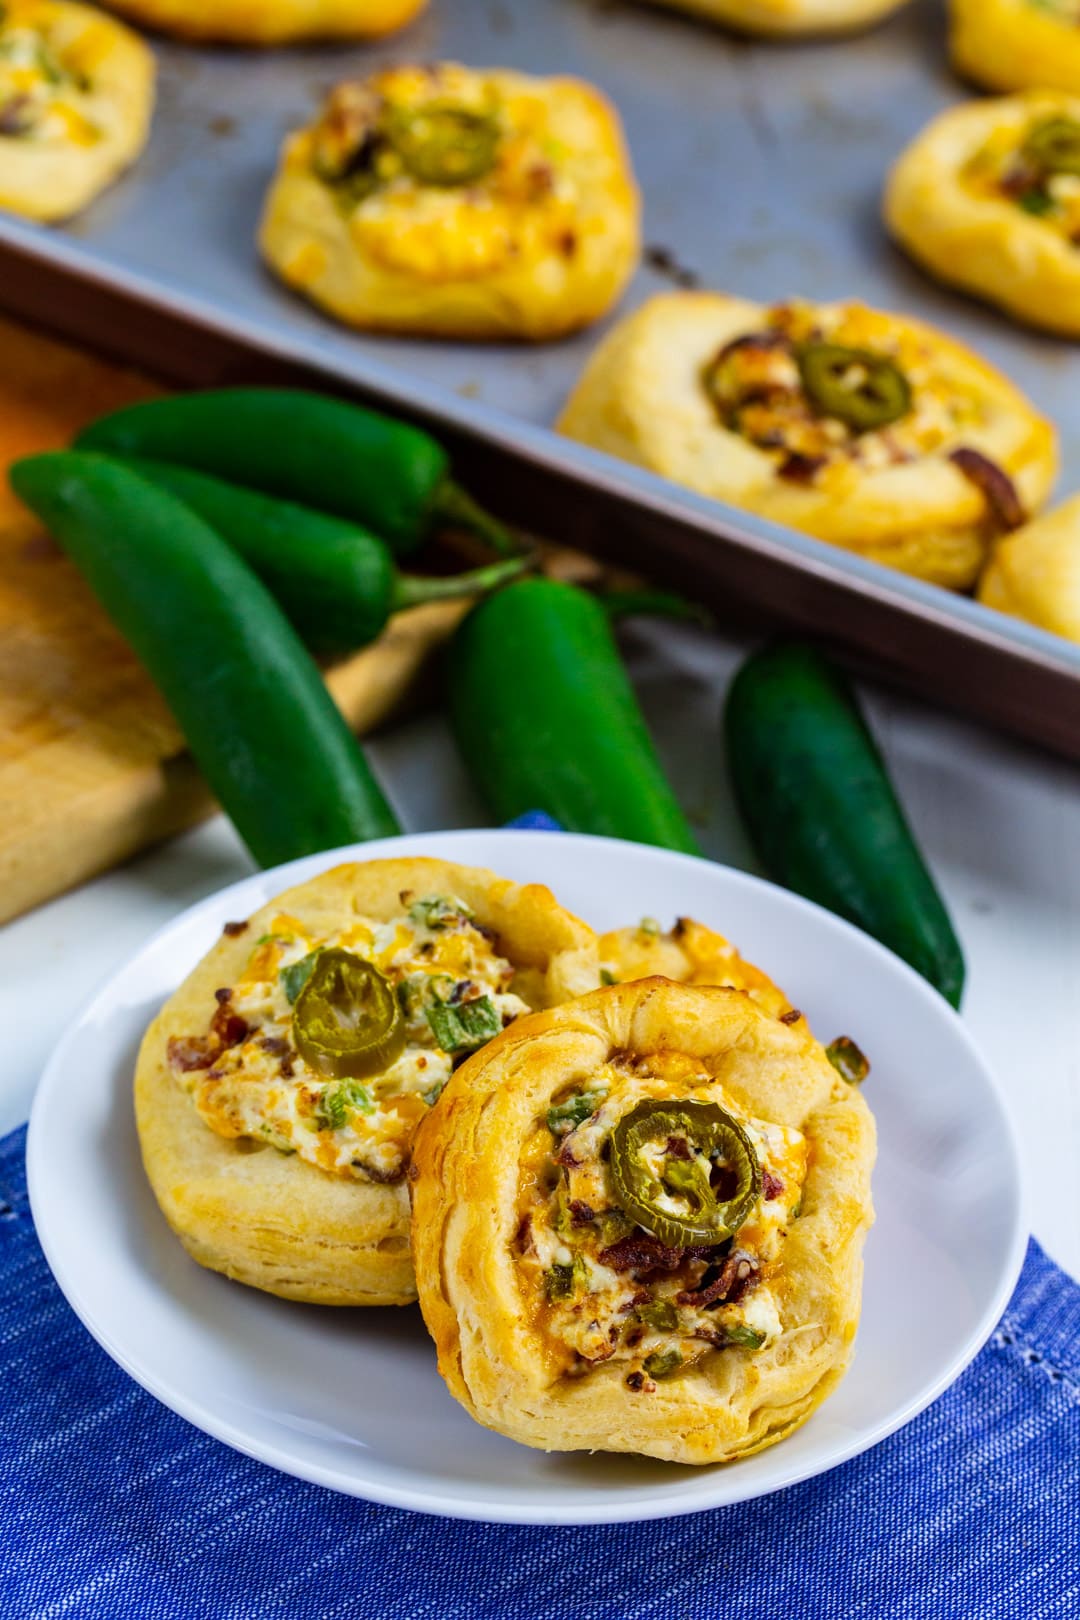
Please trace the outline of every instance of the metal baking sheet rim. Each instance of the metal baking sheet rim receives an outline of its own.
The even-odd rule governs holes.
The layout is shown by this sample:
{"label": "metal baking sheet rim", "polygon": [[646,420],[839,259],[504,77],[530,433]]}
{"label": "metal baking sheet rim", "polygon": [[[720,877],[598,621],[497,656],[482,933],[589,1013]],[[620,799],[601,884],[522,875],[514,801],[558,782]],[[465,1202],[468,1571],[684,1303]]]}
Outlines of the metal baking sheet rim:
{"label": "metal baking sheet rim", "polygon": [[[699,542],[689,564],[704,571],[705,595],[718,607],[715,588],[733,584],[715,564],[731,552],[767,565],[766,574],[790,573],[815,587],[813,600],[820,604],[832,598],[852,609],[870,610],[872,619],[859,627],[830,615],[826,631],[834,644],[924,695],[937,695],[943,707],[962,709],[1078,760],[1080,752],[1080,647],[937,587],[835,549],[806,535],[686,490],[662,478],[563,438],[552,430],[520,420],[372,360],[345,356],[335,365],[301,336],[287,335],[230,313],[227,317],[199,296],[176,294],[113,265],[105,268],[73,243],[7,217],[0,221],[0,302],[14,314],[37,319],[61,335],[91,341],[68,306],[27,309],[25,299],[11,298],[2,266],[29,262],[76,284],[118,297],[126,307],[208,334],[229,346],[304,370],[471,441],[476,451],[513,459],[647,522],[664,526],[665,537]],[[905,623],[942,639],[943,667],[938,672],[886,653],[877,630],[883,611],[889,624]],[[934,688],[934,677],[958,674],[950,653],[977,655],[981,670],[991,672],[992,689]],[[805,616],[734,581],[737,599],[785,622],[798,624]],[[130,352],[123,332],[112,331],[98,346],[133,364],[149,364],[145,349]],[[660,577],[673,575],[663,552],[648,548],[633,559]],[[1069,696],[1076,706],[1072,717],[1038,704],[1041,687],[1045,697]],[[1024,690],[1011,703],[993,675],[1023,679]],[[685,568],[674,570],[674,583],[692,585]],[[589,545],[589,538],[575,531],[574,542]],[[611,554],[611,546],[591,546]]]}

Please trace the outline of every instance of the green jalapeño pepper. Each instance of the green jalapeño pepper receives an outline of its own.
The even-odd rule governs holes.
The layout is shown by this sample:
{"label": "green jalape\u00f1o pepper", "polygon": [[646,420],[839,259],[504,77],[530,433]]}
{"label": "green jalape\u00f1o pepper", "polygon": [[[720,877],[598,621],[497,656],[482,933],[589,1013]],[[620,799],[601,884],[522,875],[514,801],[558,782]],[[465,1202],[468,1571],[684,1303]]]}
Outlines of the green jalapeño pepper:
{"label": "green jalape\u00f1o pepper", "polygon": [[[679,1248],[722,1244],[739,1228],[762,1193],[760,1164],[750,1139],[738,1122],[716,1104],[694,1101],[670,1102],[651,1098],[638,1104],[619,1121],[612,1132],[610,1165],[615,1195],[625,1213],[666,1245]],[[713,1170],[723,1169],[735,1176],[735,1191],[721,1199],[712,1185]]]}
{"label": "green jalape\u00f1o pepper", "polygon": [[822,414],[839,420],[858,433],[882,428],[906,415],[911,408],[911,388],[905,375],[891,359],[875,352],[828,342],[807,344],[799,353],[798,362],[804,389],[812,405]]}
{"label": "green jalape\u00f1o pepper", "polygon": [[370,962],[340,947],[319,951],[312,970],[296,1002],[293,1020],[294,1041],[301,1056],[316,1071],[333,1078],[359,1078],[386,1071],[405,1048],[406,1027],[393,986]]}
{"label": "green jalape\u00f1o pepper", "polygon": [[1029,132],[1021,148],[1023,157],[1040,169],[1048,173],[1080,174],[1080,122],[1064,116],[1049,118],[1038,123]]}
{"label": "green jalape\u00f1o pepper", "polygon": [[500,136],[499,123],[491,115],[455,105],[438,104],[416,109],[394,109],[386,125],[390,139],[410,175],[421,184],[442,187],[451,187],[471,183],[485,176],[495,164]]}

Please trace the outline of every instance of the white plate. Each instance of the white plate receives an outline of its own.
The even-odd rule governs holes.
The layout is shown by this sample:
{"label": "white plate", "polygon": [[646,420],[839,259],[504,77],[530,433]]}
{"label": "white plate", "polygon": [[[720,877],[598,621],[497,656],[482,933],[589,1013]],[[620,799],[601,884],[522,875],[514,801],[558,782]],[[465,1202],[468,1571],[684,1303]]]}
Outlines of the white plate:
{"label": "white plate", "polygon": [[[44,1074],[31,1120],[28,1161],[33,1213],[47,1258],[69,1302],[106,1351],[155,1396],[208,1433],[287,1472],[338,1490],[397,1506],[480,1520],[550,1524],[618,1522],[684,1513],[746,1499],[813,1476],[859,1453],[911,1419],[953,1381],[989,1335],[1016,1281],[1026,1242],[1018,1157],[1003,1097],[961,1022],[940,997],[893,955],[835,917],[754,877],[666,851],[567,834],[479,831],[407,837],[306,859],[250,878],[195,906],[157,934],[95,998],[60,1042]],[[598,928],[688,913],[724,932],[780,982],[824,1038],[850,1033],[873,1059],[866,1093],[878,1119],[880,1150],[874,1185],[878,1220],[867,1247],[865,1302],[855,1363],[839,1390],[804,1428],[778,1446],[730,1466],[699,1469],[611,1455],[543,1455],[479,1428],[452,1400],[436,1374],[433,1351],[416,1309],[349,1311],[287,1304],[204,1271],[190,1261],[164,1225],[141,1171],[130,1098],[134,1058],[146,1024],[231,919],[245,917],[285,887],[340,860],[417,852],[488,866],[512,878],[546,881],[562,901]]]}

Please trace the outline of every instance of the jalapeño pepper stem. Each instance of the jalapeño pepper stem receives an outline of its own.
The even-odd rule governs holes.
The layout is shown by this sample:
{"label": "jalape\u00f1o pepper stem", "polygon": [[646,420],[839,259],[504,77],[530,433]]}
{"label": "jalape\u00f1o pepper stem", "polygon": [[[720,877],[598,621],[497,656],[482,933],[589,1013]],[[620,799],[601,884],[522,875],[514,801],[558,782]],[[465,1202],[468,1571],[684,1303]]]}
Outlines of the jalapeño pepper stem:
{"label": "jalape\u00f1o pepper stem", "polygon": [[456,529],[472,535],[500,555],[510,556],[520,553],[522,548],[509,530],[483,508],[459,485],[447,477],[436,488],[428,506],[427,517],[431,530]]}

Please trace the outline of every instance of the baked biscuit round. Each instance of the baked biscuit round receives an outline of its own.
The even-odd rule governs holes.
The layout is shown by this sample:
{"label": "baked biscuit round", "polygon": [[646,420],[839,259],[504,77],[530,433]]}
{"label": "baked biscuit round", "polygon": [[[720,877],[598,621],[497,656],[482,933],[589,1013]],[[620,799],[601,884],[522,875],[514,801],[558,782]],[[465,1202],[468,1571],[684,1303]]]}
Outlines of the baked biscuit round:
{"label": "baked biscuit round", "polygon": [[685,984],[724,987],[742,990],[767,1013],[793,1027],[809,1028],[802,1014],[768,975],[741,955],[737,948],[722,935],[689,917],[678,918],[670,930],[663,932],[654,918],[645,918],[638,924],[603,933],[598,942],[601,974],[605,982],[619,983],[657,976]]}
{"label": "baked biscuit round", "polygon": [[[152,1022],[140,1049],[135,1080],[136,1120],[145,1168],[160,1207],[185,1248],[199,1263],[239,1281],[290,1299],[342,1305],[404,1304],[415,1298],[405,1177],[413,1132],[463,1052],[477,1047],[508,1019],[597,985],[595,936],[541,885],[516,885],[485,870],[412,857],[339,866],[280,895],[244,923],[232,924]],[[360,1078],[333,1077],[311,1065],[298,1049],[299,1011],[322,949],[348,953],[378,968],[397,994],[408,1036],[388,1068]]]}
{"label": "baked biscuit round", "polygon": [[0,9],[0,206],[40,222],[65,219],[83,208],[137,158],[147,141],[153,107],[155,72],[152,54],[137,34],[94,8],[67,0],[8,0]]}
{"label": "baked biscuit round", "polygon": [[1080,95],[1080,4],[1075,0],[950,0],[949,46],[952,63],[961,75],[987,88],[1004,91],[1032,88],[1054,88]]}
{"label": "baked biscuit round", "polygon": [[859,1314],[863,1240],[872,1218],[870,1175],[875,1148],[872,1116],[857,1091],[840,1079],[813,1038],[772,1018],[738,990],[686,986],[657,978],[609,987],[567,1005],[520,1020],[459,1070],[416,1136],[413,1161],[414,1255],[421,1307],[451,1393],[484,1425],[541,1450],[624,1450],[696,1465],[731,1460],[776,1442],[802,1423],[836,1386],[850,1360]]}
{"label": "baked biscuit round", "polygon": [[260,46],[273,46],[312,40],[378,38],[405,26],[422,10],[427,0],[107,0],[112,9],[149,28],[190,41]]}
{"label": "baked biscuit round", "polygon": [[572,78],[539,79],[504,70],[481,71],[446,62],[432,67],[397,66],[334,89],[315,124],[289,137],[263,215],[259,239],[266,260],[286,282],[342,321],[362,329],[479,339],[548,339],[573,331],[601,316],[618,297],[636,265],[639,248],[639,202],[617,116],[597,89]]}
{"label": "baked biscuit round", "polygon": [[[1006,98],[978,101],[952,108],[933,121],[902,154],[889,179],[883,208],[888,227],[907,252],[940,280],[989,300],[1024,322],[1075,337],[1080,331],[1080,100],[1054,91],[1035,91]],[[1073,131],[1077,151],[1072,159],[1061,144],[1062,132]]]}
{"label": "baked biscuit round", "polygon": [[1017,525],[1045,502],[1057,470],[1055,429],[1009,381],[965,347],[923,322],[852,303],[762,305],[716,292],[679,292],[655,297],[612,329],[594,352],[562,413],[560,432],[720,500],[726,501],[871,559],[943,585],[964,589],[974,583],[995,533]]}
{"label": "baked biscuit round", "polygon": [[900,8],[906,0],[656,0],[659,4],[705,17],[751,34],[794,37],[852,32],[871,25]]}
{"label": "baked biscuit round", "polygon": [[978,598],[983,604],[1074,641],[1080,641],[1080,496],[1074,496],[999,542],[978,585]]}

